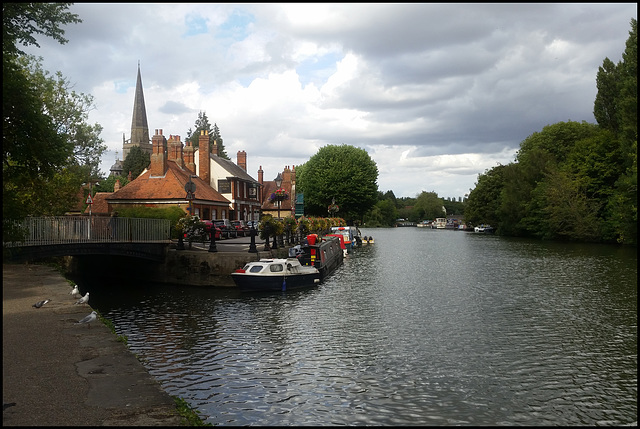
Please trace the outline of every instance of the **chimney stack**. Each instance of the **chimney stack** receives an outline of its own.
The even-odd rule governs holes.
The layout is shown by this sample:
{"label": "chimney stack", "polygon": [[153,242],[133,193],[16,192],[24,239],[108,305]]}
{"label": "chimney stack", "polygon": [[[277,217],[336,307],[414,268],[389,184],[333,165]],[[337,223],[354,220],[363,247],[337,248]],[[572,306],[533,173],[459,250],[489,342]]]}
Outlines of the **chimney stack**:
{"label": "chimney stack", "polygon": [[196,172],[194,158],[194,149],[190,141],[186,140],[184,149],[183,153],[184,157],[184,162],[185,168],[195,175]]}
{"label": "chimney stack", "polygon": [[182,143],[179,135],[170,135],[168,142],[168,154],[167,158],[168,160],[176,162],[181,168],[184,167],[183,152]]}
{"label": "chimney stack", "polygon": [[167,168],[167,157],[166,159],[167,142],[166,138],[162,134],[162,129],[158,130],[156,128],[156,132],[152,139],[152,149],[150,171],[150,177],[160,177],[164,176]]}
{"label": "chimney stack", "polygon": [[208,130],[201,130],[201,133],[199,137],[199,176],[205,183],[210,184],[210,160],[209,139]]}
{"label": "chimney stack", "polygon": [[241,168],[246,172],[247,170],[247,156],[245,151],[238,151],[237,154],[237,165]]}

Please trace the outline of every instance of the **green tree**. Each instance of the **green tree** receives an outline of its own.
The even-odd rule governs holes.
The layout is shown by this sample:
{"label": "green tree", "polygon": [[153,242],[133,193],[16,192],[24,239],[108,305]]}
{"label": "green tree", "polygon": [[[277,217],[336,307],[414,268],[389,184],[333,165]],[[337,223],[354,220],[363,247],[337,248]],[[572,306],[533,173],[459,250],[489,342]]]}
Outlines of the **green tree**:
{"label": "green tree", "polygon": [[128,175],[130,171],[131,173],[132,180],[138,177],[145,169],[149,167],[150,163],[150,154],[145,152],[138,146],[132,146],[126,158],[123,163],[123,175],[129,176]]}
{"label": "green tree", "polygon": [[501,205],[501,196],[505,181],[505,171],[507,167],[503,165],[499,165],[490,169],[479,175],[475,187],[470,193],[466,202],[464,214],[465,221],[474,225],[484,224],[488,224],[498,228],[500,222],[499,209]]}
{"label": "green tree", "polygon": [[601,67],[600,65],[596,78],[597,95],[594,104],[594,116],[598,124],[602,127],[617,133],[619,129],[619,115],[617,107],[617,102],[619,91],[618,79],[619,80],[617,67],[609,58],[605,58]]}
{"label": "green tree", "polygon": [[443,213],[442,208],[445,204],[442,198],[438,197],[437,193],[433,192],[427,192],[423,191],[416,199],[415,209],[417,210],[417,216],[418,220],[426,220],[424,219],[432,220],[438,217],[442,217]]}
{"label": "green tree", "polygon": [[3,54],[12,56],[25,53],[17,45],[29,46],[33,45],[40,47],[34,35],[42,35],[53,38],[61,44],[65,44],[69,41],[64,38],[65,31],[60,27],[70,23],[82,23],[78,15],[66,11],[72,3],[3,3],[2,7],[3,13]]}
{"label": "green tree", "polygon": [[63,214],[69,207],[62,207],[62,203],[69,201],[70,189],[75,187],[75,193],[80,188],[79,177],[89,175],[78,162],[74,162],[74,143],[70,133],[60,133],[56,121],[56,104],[44,101],[49,94],[41,88],[51,81],[41,79],[24,66],[23,52],[19,46],[38,45],[35,35],[51,37],[62,44],[67,43],[62,25],[81,22],[77,15],[66,12],[69,3],[3,3],[3,236],[11,235],[11,219],[20,219],[27,215]]}
{"label": "green tree", "polygon": [[209,136],[210,151],[213,147],[214,140],[218,146],[218,155],[222,158],[230,160],[225,150],[223,141],[217,123],[212,127],[205,112],[200,111],[195,123],[195,132],[190,127],[187,133],[187,141],[191,142],[192,146],[195,148],[199,148],[199,140],[200,132],[203,130],[207,131]]}
{"label": "green tree", "polygon": [[365,150],[344,144],[339,146],[329,145],[322,148],[304,164],[296,169],[297,190],[304,192],[305,210],[309,215],[322,216],[327,216],[327,208],[334,197],[341,210],[338,214],[350,224],[355,221],[361,221],[363,217],[377,202],[377,185],[378,171],[377,166]]}
{"label": "green tree", "polygon": [[20,65],[29,72],[31,82],[41,96],[44,103],[45,111],[51,119],[58,135],[64,136],[73,146],[73,157],[68,161],[72,164],[89,167],[91,178],[100,176],[99,170],[100,158],[107,149],[99,135],[102,131],[102,126],[97,123],[91,125],[87,124],[89,112],[95,108],[93,96],[73,91],[73,85],[58,71],[53,75],[41,67],[42,58],[24,55],[17,60]]}

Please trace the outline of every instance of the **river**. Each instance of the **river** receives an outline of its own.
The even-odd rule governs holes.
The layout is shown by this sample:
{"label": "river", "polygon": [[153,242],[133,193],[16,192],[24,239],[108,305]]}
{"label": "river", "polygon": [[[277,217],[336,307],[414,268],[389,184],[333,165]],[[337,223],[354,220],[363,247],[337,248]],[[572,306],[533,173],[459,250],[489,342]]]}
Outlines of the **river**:
{"label": "river", "polygon": [[216,425],[376,425],[380,426],[573,425],[637,425],[637,249],[614,246],[556,243],[498,237],[458,231],[407,227],[388,229],[361,229],[363,235],[374,236],[375,244],[363,245],[347,257],[343,266],[320,285],[309,290],[269,294],[243,294],[234,289],[207,288],[115,282],[102,279],[80,280],[81,290],[91,290],[92,305],[114,322],[117,334],[127,336],[129,346],[168,393],[184,398],[206,422]]}

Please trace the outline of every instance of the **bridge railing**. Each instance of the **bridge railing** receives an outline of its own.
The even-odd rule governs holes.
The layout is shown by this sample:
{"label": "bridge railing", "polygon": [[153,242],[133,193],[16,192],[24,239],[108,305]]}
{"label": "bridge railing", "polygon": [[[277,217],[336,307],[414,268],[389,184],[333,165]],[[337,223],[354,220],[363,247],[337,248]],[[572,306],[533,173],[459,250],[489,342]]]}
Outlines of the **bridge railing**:
{"label": "bridge railing", "polygon": [[19,222],[15,226],[21,229],[25,234],[23,240],[2,244],[8,247],[45,245],[72,243],[95,242],[170,242],[170,220],[164,219],[85,216],[59,216],[57,217],[31,217]]}

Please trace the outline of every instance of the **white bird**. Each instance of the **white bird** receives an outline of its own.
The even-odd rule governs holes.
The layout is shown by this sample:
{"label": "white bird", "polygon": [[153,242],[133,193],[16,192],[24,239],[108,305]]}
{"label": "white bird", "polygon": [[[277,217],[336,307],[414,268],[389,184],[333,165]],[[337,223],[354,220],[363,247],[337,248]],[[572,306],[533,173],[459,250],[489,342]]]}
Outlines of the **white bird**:
{"label": "white bird", "polygon": [[87,293],[75,303],[75,305],[80,304],[84,304],[88,303],[89,299],[89,292],[85,292]]}
{"label": "white bird", "polygon": [[96,311],[92,311],[91,313],[82,319],[77,322],[76,324],[88,324],[88,328],[90,329],[90,323],[95,322],[97,319],[97,315]]}
{"label": "white bird", "polygon": [[50,299],[46,299],[46,300],[39,301],[32,305],[32,307],[34,307],[38,309],[40,308],[47,303],[51,301]]}
{"label": "white bird", "polygon": [[75,296],[75,295],[79,295],[80,293],[78,286],[79,285],[74,285],[74,287],[70,293],[70,295]]}

